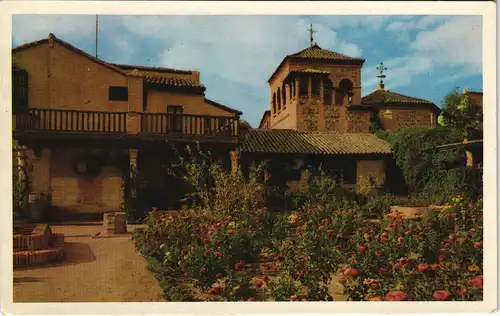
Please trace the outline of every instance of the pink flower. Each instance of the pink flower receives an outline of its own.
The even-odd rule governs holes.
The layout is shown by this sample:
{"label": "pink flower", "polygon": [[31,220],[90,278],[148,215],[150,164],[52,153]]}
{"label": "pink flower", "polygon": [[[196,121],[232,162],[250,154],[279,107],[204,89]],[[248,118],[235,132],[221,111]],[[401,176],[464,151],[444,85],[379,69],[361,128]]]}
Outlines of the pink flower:
{"label": "pink flower", "polygon": [[474,278],[475,279],[468,280],[468,284],[475,288],[483,288],[483,275],[481,275]]}
{"label": "pink flower", "polygon": [[235,270],[239,270],[244,264],[244,261],[240,260],[239,262],[235,264]]}
{"label": "pink flower", "polygon": [[401,291],[390,291],[387,295],[386,294],[385,301],[407,301],[408,299],[408,298],[407,294]]}
{"label": "pink flower", "polygon": [[444,290],[437,290],[439,291],[435,291],[433,295],[433,299],[437,301],[445,301],[449,299],[450,297],[450,293],[448,291]]}

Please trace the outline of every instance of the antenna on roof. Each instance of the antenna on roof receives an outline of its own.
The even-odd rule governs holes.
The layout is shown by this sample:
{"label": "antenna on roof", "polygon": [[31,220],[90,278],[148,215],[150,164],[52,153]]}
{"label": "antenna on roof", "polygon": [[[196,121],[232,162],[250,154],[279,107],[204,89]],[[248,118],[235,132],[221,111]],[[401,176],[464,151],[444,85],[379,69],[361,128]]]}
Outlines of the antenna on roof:
{"label": "antenna on roof", "polygon": [[95,45],[96,45],[95,53],[95,57],[98,58],[98,24],[99,22],[98,15],[96,15],[96,28],[95,26],[96,32],[96,41]]}
{"label": "antenna on roof", "polygon": [[386,66],[385,68],[382,61],[376,68],[377,69],[379,73],[376,77],[380,79],[380,80],[379,84],[378,89],[384,89],[384,87],[383,78],[387,78],[385,77],[387,76],[382,73],[386,70],[387,70]]}

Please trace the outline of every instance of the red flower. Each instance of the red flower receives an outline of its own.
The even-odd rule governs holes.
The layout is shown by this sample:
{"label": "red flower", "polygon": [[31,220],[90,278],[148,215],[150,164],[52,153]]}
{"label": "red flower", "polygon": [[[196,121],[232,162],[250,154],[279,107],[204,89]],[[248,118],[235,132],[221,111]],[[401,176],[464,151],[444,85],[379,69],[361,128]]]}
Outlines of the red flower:
{"label": "red flower", "polygon": [[324,230],[324,226],[322,225],[318,227],[318,231],[323,231]]}
{"label": "red flower", "polygon": [[478,249],[482,247],[483,245],[483,243],[481,242],[475,242],[474,244],[474,248]]}
{"label": "red flower", "polygon": [[370,284],[370,287],[375,290],[376,290],[380,287],[378,283],[374,282]]}
{"label": "red flower", "polygon": [[376,256],[380,256],[384,253],[380,250],[376,250],[375,253]]}
{"label": "red flower", "polygon": [[222,275],[222,273],[217,273],[216,276],[216,278],[220,278]]}
{"label": "red flower", "polygon": [[379,272],[383,274],[389,271],[388,270],[386,267],[380,267],[379,270]]}
{"label": "red flower", "polygon": [[244,261],[240,260],[239,262],[235,264],[235,270],[239,270],[244,264]]}
{"label": "red flower", "polygon": [[433,295],[433,299],[437,301],[445,301],[449,299],[450,297],[450,293],[448,291],[444,290],[437,290],[439,291],[435,291]]}
{"label": "red flower", "polygon": [[440,263],[441,262],[444,260],[444,255],[442,254],[440,254],[437,259]]}
{"label": "red flower", "polygon": [[468,284],[475,288],[483,288],[483,275],[481,275],[474,278],[475,279],[468,280]]}
{"label": "red flower", "polygon": [[296,233],[302,233],[304,231],[304,227],[300,226],[296,228]]}
{"label": "red flower", "polygon": [[328,228],[327,233],[332,234],[330,233],[334,233],[334,230],[333,229],[329,229]]}
{"label": "red flower", "polygon": [[366,247],[365,246],[361,246],[358,248],[358,252],[361,254],[365,252],[366,251]]}
{"label": "red flower", "polygon": [[269,281],[269,277],[268,276],[264,276],[263,281],[264,279],[265,284],[266,283]]}
{"label": "red flower", "polygon": [[298,296],[294,295],[290,297],[290,300],[293,301],[297,301],[297,297]]}
{"label": "red flower", "polygon": [[255,299],[251,297],[250,297],[245,301],[252,302],[250,301],[255,301]]}
{"label": "red flower", "polygon": [[206,269],[203,267],[200,268],[200,273],[202,273],[202,274],[206,272]]}
{"label": "red flower", "polygon": [[214,285],[211,289],[211,293],[215,294],[219,294],[222,290],[222,287],[221,286],[217,284],[218,285]]}
{"label": "red flower", "polygon": [[463,296],[468,292],[467,289],[468,288],[462,287],[460,288],[458,288],[454,291],[458,294],[456,295]]}
{"label": "red flower", "polygon": [[397,263],[399,264],[394,264],[393,266],[393,270],[398,271],[396,270],[401,270],[403,266],[402,265],[401,263]]}
{"label": "red flower", "polygon": [[427,264],[420,264],[417,266],[417,270],[422,273],[428,270],[429,269],[429,265]]}
{"label": "red flower", "polygon": [[261,288],[264,284],[263,280],[259,279],[256,279],[254,283],[254,284],[257,288]]}
{"label": "red flower", "polygon": [[401,291],[397,291],[391,291],[386,295],[385,300],[386,301],[407,301],[408,299],[407,294]]}
{"label": "red flower", "polygon": [[264,212],[268,212],[268,208],[266,207],[264,207],[263,210]]}
{"label": "red flower", "polygon": [[348,276],[352,277],[356,277],[359,273],[357,269],[353,268],[348,268],[345,273]]}

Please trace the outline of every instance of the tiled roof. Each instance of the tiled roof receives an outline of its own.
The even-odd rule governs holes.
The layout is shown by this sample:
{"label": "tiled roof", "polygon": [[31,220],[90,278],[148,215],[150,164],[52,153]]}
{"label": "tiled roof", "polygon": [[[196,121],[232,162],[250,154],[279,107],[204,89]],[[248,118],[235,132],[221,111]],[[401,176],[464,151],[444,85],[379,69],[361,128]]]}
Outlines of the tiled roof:
{"label": "tiled roof", "polygon": [[133,71],[134,69],[162,73],[184,74],[192,74],[192,71],[188,70],[182,70],[169,68],[161,67],[144,66],[134,65],[119,64],[111,63],[107,63],[109,64],[124,70],[131,70]]}
{"label": "tiled roof", "polygon": [[184,86],[200,88],[205,88],[202,84],[197,81],[177,78],[173,78],[164,76],[158,76],[144,75],[143,77],[144,79],[147,83],[174,86]]}
{"label": "tiled roof", "polygon": [[204,101],[209,104],[211,105],[219,108],[229,112],[235,113],[238,115],[242,115],[242,112],[238,110],[234,109],[219,103],[209,99],[205,98]]}
{"label": "tiled roof", "polygon": [[323,59],[343,61],[364,61],[364,59],[347,56],[339,53],[324,49],[320,48],[316,43],[315,45],[311,46],[297,53],[286,56],[293,58],[314,59]]}
{"label": "tiled roof", "polygon": [[387,90],[383,89],[378,89],[362,98],[362,104],[378,104],[401,103],[424,104],[434,104],[430,101],[416,98],[404,95]]}
{"label": "tiled roof", "polygon": [[320,74],[324,74],[328,75],[331,73],[328,71],[323,70],[308,68],[304,69],[301,69],[293,70],[290,72],[303,73],[307,73]]}
{"label": "tiled roof", "polygon": [[308,132],[289,130],[272,130],[254,129],[242,134],[240,149],[242,152],[253,153],[259,153],[302,154],[333,155],[346,155],[367,154],[384,155],[391,154],[391,149],[389,143],[369,133],[350,133],[328,132]]}
{"label": "tiled roof", "polygon": [[286,56],[275,70],[267,82],[271,82],[271,81],[285,63],[287,60],[300,61],[309,61],[313,60],[326,61],[332,61],[350,63],[363,64],[365,60],[361,58],[352,57],[335,52],[329,50],[323,49],[316,44],[296,53]]}

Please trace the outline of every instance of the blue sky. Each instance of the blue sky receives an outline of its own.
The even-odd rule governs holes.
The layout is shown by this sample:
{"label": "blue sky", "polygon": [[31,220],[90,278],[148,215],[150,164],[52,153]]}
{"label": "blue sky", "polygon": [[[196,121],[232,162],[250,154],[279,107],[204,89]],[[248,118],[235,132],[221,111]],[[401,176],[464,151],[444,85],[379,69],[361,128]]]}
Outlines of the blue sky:
{"label": "blue sky", "polygon": [[[387,66],[385,85],[388,90],[430,100],[440,106],[444,96],[456,86],[482,92],[482,16],[364,16],[360,15],[272,16],[152,16],[100,15],[99,20],[99,58],[109,62],[168,67],[182,69],[197,70],[201,72],[201,81],[207,88],[206,97],[243,111],[243,118],[256,128],[264,111],[269,108],[269,88],[266,81],[285,56],[299,51],[309,46],[308,24],[312,23],[315,30],[315,42],[321,47],[366,60],[362,73],[362,94],[366,95],[377,87],[376,67],[381,61]],[[13,17],[13,46],[43,38],[52,32],[58,37],[91,54],[95,54],[95,15],[19,15]]]}

